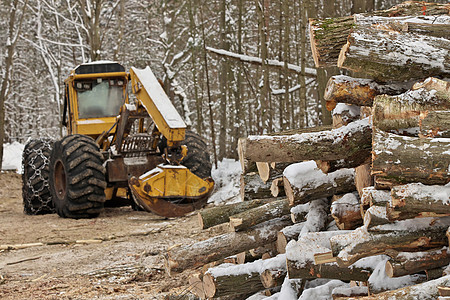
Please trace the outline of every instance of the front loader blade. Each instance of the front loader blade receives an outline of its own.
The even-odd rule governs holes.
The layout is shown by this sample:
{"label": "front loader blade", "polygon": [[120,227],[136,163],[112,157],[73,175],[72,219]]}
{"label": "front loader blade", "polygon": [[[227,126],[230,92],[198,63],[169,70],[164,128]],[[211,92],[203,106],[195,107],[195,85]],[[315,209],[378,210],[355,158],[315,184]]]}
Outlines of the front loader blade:
{"label": "front loader blade", "polygon": [[214,181],[210,178],[203,180],[182,166],[173,166],[161,165],[153,170],[137,178],[133,176],[129,181],[129,185],[132,193],[137,203],[145,210],[166,217],[180,217],[204,206],[214,187]]}

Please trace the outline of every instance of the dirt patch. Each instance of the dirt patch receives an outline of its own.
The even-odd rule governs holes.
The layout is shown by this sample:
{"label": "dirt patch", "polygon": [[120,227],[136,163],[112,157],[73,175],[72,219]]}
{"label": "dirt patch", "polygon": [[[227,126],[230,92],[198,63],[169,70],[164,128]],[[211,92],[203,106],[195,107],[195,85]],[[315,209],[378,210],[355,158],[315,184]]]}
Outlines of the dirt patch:
{"label": "dirt patch", "polygon": [[176,244],[188,244],[217,234],[217,232],[203,231],[198,227],[195,215],[174,219],[167,219],[145,212],[133,210],[129,207],[107,208],[98,218],[78,220],[60,218],[55,214],[36,216],[24,215],[23,210],[21,192],[21,176],[13,173],[0,173],[0,244],[14,246],[26,244],[35,244],[32,248],[0,250],[0,299],[163,299],[165,295],[172,294],[180,295],[187,292],[188,278],[192,270],[170,277],[164,271],[163,253],[167,248]]}

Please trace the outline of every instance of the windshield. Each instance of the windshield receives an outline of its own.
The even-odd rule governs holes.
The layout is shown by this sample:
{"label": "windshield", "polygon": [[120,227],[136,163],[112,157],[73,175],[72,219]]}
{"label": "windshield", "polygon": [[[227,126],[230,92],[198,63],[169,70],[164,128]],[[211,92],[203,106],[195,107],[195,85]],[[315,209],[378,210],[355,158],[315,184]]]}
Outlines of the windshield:
{"label": "windshield", "polygon": [[124,104],[123,93],[123,85],[110,85],[110,80],[106,80],[100,81],[96,81],[76,83],[78,98],[78,118],[92,118],[118,116],[120,108]]}

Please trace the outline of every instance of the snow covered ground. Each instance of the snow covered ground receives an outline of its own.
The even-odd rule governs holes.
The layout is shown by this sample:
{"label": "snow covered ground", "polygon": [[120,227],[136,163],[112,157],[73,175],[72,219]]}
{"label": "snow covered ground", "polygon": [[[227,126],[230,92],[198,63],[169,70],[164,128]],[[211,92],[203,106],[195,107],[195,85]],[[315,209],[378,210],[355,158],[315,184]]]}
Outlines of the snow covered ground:
{"label": "snow covered ground", "polygon": [[[213,168],[212,172],[212,176],[216,184],[215,191],[207,202],[217,204],[215,205],[242,201],[241,200],[239,191],[241,167],[239,162],[232,159],[225,159],[218,163],[218,169]],[[18,173],[22,173],[22,153],[24,149],[24,145],[16,142],[10,144],[8,143],[4,144],[4,152],[3,157],[2,170],[16,170]]]}

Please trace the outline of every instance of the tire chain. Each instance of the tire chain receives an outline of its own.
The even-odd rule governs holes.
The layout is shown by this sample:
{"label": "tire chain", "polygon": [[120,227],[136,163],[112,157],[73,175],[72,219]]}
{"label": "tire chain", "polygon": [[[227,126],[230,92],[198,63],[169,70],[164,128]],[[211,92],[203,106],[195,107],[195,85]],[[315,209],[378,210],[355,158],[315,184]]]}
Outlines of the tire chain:
{"label": "tire chain", "polygon": [[[35,154],[26,166],[22,165],[24,171],[26,167],[31,167],[34,171],[32,176],[28,178],[27,182],[25,183],[30,192],[29,197],[24,197],[23,200],[27,202],[26,206],[30,209],[29,213],[35,215],[39,214],[40,212],[51,213],[56,213],[52,200],[52,196],[48,192],[48,197],[42,197],[42,193],[45,189],[49,190],[49,178],[47,178],[41,173],[45,168],[49,166],[50,158],[46,156],[43,150],[47,148],[51,153],[54,141],[49,139],[42,139],[37,140],[43,144],[37,149],[31,147],[25,150],[24,156],[30,157],[34,152]],[[32,183],[34,180],[36,183],[36,177],[42,184],[39,189],[35,189]],[[44,162],[38,167],[36,162],[40,159]],[[40,202],[40,204],[36,209],[36,200]],[[22,164],[24,164],[24,160],[22,160]]]}

